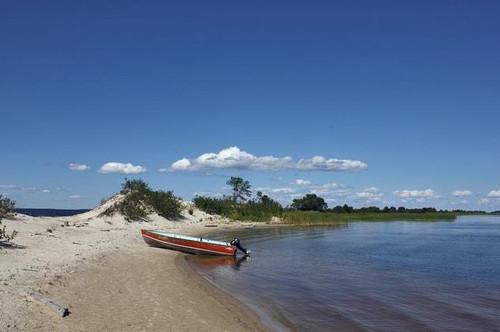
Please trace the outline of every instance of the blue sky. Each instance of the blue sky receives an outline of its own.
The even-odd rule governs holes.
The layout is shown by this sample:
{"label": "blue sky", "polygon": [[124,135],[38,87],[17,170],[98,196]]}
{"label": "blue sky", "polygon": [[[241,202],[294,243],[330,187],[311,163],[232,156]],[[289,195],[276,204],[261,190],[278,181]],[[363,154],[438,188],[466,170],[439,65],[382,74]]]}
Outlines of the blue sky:
{"label": "blue sky", "polygon": [[[95,206],[100,199],[117,191],[124,177],[142,177],[155,188],[170,189],[187,200],[195,193],[225,193],[225,177],[238,174],[250,180],[253,185],[285,203],[305,193],[313,191],[327,198],[329,204],[432,206],[444,208],[500,209],[500,19],[500,3],[493,1],[395,1],[293,2],[253,1],[147,2],[126,1],[64,2],[2,2],[0,10],[0,112],[2,148],[0,163],[0,192],[15,199],[19,207],[85,208]],[[125,164],[104,166],[108,162]],[[186,160],[172,167],[176,160]]]}

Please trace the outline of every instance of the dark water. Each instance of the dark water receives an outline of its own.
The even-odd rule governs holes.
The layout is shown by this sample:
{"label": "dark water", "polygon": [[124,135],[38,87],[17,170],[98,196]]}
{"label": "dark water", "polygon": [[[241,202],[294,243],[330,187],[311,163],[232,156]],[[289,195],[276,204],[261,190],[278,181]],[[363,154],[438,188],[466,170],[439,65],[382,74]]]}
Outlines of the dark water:
{"label": "dark water", "polygon": [[[358,222],[335,228],[281,229],[239,231],[237,235],[252,252],[251,259],[238,262],[226,259],[197,257],[191,260],[202,275],[248,304],[260,314],[264,321],[278,330],[287,328],[277,322],[290,322],[299,330],[312,331],[500,331],[500,217],[484,217],[466,216],[450,222]],[[236,234],[229,233],[218,236],[227,239]]]}
{"label": "dark water", "polygon": [[89,209],[55,209],[35,208],[17,208],[15,212],[35,217],[55,217],[72,216],[78,214],[84,213],[90,211]]}

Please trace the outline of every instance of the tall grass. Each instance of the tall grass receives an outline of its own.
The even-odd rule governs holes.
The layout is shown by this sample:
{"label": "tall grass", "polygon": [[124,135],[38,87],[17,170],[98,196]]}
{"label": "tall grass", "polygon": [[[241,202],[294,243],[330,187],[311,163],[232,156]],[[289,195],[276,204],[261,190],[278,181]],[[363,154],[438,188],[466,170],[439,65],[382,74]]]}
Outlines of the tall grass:
{"label": "tall grass", "polygon": [[435,212],[413,213],[339,213],[325,212],[303,211],[287,211],[282,214],[282,219],[285,223],[301,225],[323,225],[359,221],[402,221],[406,220],[413,221],[435,221],[440,220],[447,221],[451,221],[456,218],[456,214],[448,212]]}

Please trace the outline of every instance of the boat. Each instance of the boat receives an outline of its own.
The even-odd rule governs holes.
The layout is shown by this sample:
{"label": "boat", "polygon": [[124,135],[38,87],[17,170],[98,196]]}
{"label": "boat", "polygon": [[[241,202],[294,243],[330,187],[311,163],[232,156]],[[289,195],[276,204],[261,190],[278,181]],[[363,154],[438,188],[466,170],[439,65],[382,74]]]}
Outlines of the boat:
{"label": "boat", "polygon": [[163,232],[159,230],[148,230],[142,229],[141,232],[144,241],[151,246],[156,247],[176,250],[193,254],[215,255],[232,256],[236,255],[237,250],[241,250],[247,256],[250,252],[242,247],[241,247],[239,239],[235,239],[230,242],[217,241],[203,238]]}

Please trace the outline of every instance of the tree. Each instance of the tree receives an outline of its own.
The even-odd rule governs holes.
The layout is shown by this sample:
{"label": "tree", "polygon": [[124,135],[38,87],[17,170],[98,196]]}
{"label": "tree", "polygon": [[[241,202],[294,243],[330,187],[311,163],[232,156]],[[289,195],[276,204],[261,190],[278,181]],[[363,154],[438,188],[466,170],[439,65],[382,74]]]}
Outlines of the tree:
{"label": "tree", "polygon": [[228,185],[232,187],[233,195],[232,193],[232,198],[234,202],[242,201],[246,201],[251,195],[251,191],[250,190],[251,186],[248,181],[245,180],[240,177],[232,177],[225,183]]}
{"label": "tree", "polygon": [[323,211],[327,208],[327,204],[322,197],[320,197],[315,194],[307,194],[302,198],[298,199],[294,199],[291,205],[291,207],[298,210],[307,211]]}

